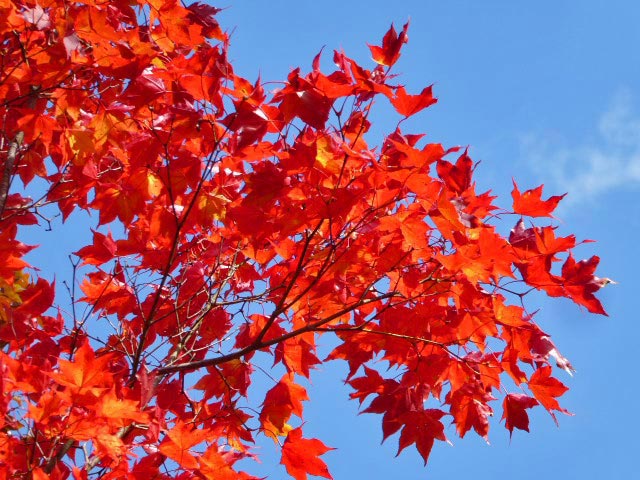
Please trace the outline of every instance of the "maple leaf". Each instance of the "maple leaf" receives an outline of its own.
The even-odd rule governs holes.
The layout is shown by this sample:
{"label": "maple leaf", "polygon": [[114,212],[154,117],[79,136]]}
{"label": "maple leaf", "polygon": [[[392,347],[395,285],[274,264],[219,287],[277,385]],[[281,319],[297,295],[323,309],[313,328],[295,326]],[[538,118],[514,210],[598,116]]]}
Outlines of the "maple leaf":
{"label": "maple leaf", "polygon": [[16,308],[16,311],[22,313],[35,317],[42,315],[52,306],[55,295],[55,282],[51,284],[42,278],[38,278],[35,283],[28,284],[21,292],[19,296],[20,300],[19,304]]}
{"label": "maple leaf", "polygon": [[409,26],[409,21],[403,27],[403,28],[399,35],[392,24],[389,29],[383,37],[382,46],[375,46],[369,45],[374,61],[379,64],[389,67],[396,63],[400,55],[400,51],[403,44],[408,42],[407,30]]}
{"label": "maple leaf", "polygon": [[603,280],[595,276],[595,271],[600,260],[598,256],[576,262],[571,254],[562,266],[562,274],[561,276],[564,289],[570,298],[575,302],[586,307],[592,313],[607,315],[601,303],[593,294],[608,283],[607,279]]}
{"label": "maple leaf", "polygon": [[570,253],[562,266],[561,275],[557,276],[550,273],[552,259],[550,255],[545,255],[533,257],[525,263],[515,263],[526,283],[544,291],[551,296],[558,297],[563,296],[569,298],[579,305],[586,307],[588,311],[606,316],[607,314],[599,300],[593,294],[612,281],[610,279],[597,277],[595,273],[600,258],[596,256],[577,262]]}
{"label": "maple leaf", "polygon": [[539,404],[537,400],[524,394],[507,394],[503,402],[503,414],[502,419],[506,420],[505,426],[509,431],[512,437],[514,427],[529,432],[529,418],[526,409],[531,408]]}
{"label": "maple leaf", "polygon": [[550,356],[555,358],[556,362],[556,365],[566,371],[569,375],[573,375],[574,370],[569,360],[560,353],[555,345],[547,335],[540,331],[537,331],[531,336],[530,343],[531,352],[536,355],[536,361],[547,361]]}
{"label": "maple leaf", "polygon": [[190,469],[198,468],[199,464],[195,456],[190,453],[190,449],[199,444],[209,437],[209,432],[201,429],[197,429],[192,426],[181,421],[177,420],[172,428],[168,429],[164,440],[159,446],[159,451],[171,458],[184,467]]}
{"label": "maple leaf", "polygon": [[283,115],[285,122],[289,122],[296,116],[309,125],[319,130],[323,129],[328,119],[333,102],[306,80],[299,76],[299,68],[289,73],[288,80],[289,84],[275,96],[274,101],[281,101],[279,108]]}
{"label": "maple leaf", "polygon": [[32,479],[35,480],[46,480],[51,479],[51,476],[48,474],[46,472],[43,468],[38,467],[31,472],[32,474]]}
{"label": "maple leaf", "polygon": [[139,381],[137,386],[139,390],[140,394],[140,403],[145,406],[149,400],[154,396],[156,390],[156,386],[157,372],[149,372],[148,368],[143,364],[140,369],[137,375],[138,381]]}
{"label": "maple leaf", "polygon": [[559,202],[563,199],[566,194],[558,196],[553,196],[546,200],[541,200],[543,188],[541,184],[538,188],[528,190],[521,194],[514,179],[512,192],[513,204],[513,209],[514,213],[526,216],[537,217],[552,217],[551,213],[555,210]]}
{"label": "maple leaf", "polygon": [[470,187],[473,168],[473,163],[466,150],[457,160],[455,164],[453,164],[444,160],[438,160],[437,165],[437,172],[439,176],[445,183],[449,189],[459,194],[463,193],[465,191]]}
{"label": "maple leaf", "polygon": [[534,229],[537,250],[542,254],[545,255],[568,251],[576,246],[576,240],[574,235],[570,235],[566,237],[556,237],[554,232],[555,228],[548,226]]}
{"label": "maple leaf", "polygon": [[125,398],[116,394],[114,387],[105,394],[101,396],[99,401],[96,406],[96,414],[108,420],[110,424],[122,427],[129,423],[128,420],[133,420],[140,423],[146,423],[149,419],[147,414],[140,411],[140,404],[138,401]]}
{"label": "maple leaf", "polygon": [[385,383],[385,379],[375,370],[364,366],[364,376],[352,379],[347,382],[357,391],[349,395],[351,399],[357,398],[361,406],[369,395],[376,393],[382,393],[384,390],[383,384]]}
{"label": "maple leaf", "polygon": [[206,36],[214,38],[222,41],[226,40],[226,36],[222,31],[215,17],[222,9],[198,2],[194,2],[186,7],[191,13],[188,17],[204,28],[203,33]]}
{"label": "maple leaf", "polygon": [[256,480],[258,479],[243,472],[237,472],[232,467],[233,463],[240,458],[232,452],[227,452],[221,451],[217,445],[211,445],[203,454],[197,457],[200,466],[199,471],[206,479],[215,480]]}
{"label": "maple leaf", "polygon": [[38,30],[43,30],[49,28],[51,24],[49,16],[40,5],[36,4],[33,8],[28,8],[28,7],[23,10],[23,16],[26,21],[30,23],[35,25]]}
{"label": "maple leaf", "polygon": [[162,80],[154,74],[153,68],[149,67],[131,82],[125,92],[123,93],[134,105],[141,106],[152,101],[168,91]]}
{"label": "maple leaf", "polygon": [[440,420],[445,414],[443,411],[434,409],[426,409],[426,410],[410,412],[403,416],[401,420],[404,424],[400,437],[398,451],[396,456],[400,454],[403,449],[415,442],[418,451],[422,457],[426,465],[436,439],[442,441],[447,441],[444,431],[444,426]]}
{"label": "maple leaf", "polygon": [[398,113],[406,117],[409,117],[426,108],[438,102],[432,95],[432,86],[424,88],[420,94],[416,95],[408,95],[403,87],[400,87],[396,90],[395,95],[390,101]]}
{"label": "maple leaf", "polygon": [[[259,335],[264,331],[269,321],[269,317],[259,314],[252,314],[251,317],[252,323],[242,325],[239,333],[236,337],[236,347],[243,348],[254,342]],[[264,336],[264,340],[268,341],[284,334],[284,331],[277,322],[273,322],[270,326]]]}
{"label": "maple leaf", "polygon": [[68,57],[70,58],[74,52],[80,52],[83,45],[82,40],[78,37],[76,33],[73,33],[64,37],[63,42]]}
{"label": "maple leaf", "polygon": [[224,123],[228,128],[236,133],[236,148],[240,150],[261,140],[267,132],[269,128],[269,118],[262,107],[252,105],[244,100],[235,102],[236,110],[225,119]]}
{"label": "maple leaf", "polygon": [[315,348],[303,339],[298,338],[285,340],[276,347],[274,362],[283,361],[288,371],[302,375],[309,378],[310,368],[321,363],[314,353]]}
{"label": "maple leaf", "polygon": [[488,404],[488,402],[496,399],[482,389],[482,385],[476,384],[466,384],[465,386],[448,395],[447,402],[451,404],[451,414],[453,415],[457,430],[461,438],[472,428],[481,436],[486,440],[488,439],[489,423],[487,418],[493,415],[493,411]]}
{"label": "maple leaf", "polygon": [[260,415],[260,420],[264,431],[266,435],[272,438],[277,442],[277,437],[285,435],[291,430],[291,426],[287,424],[292,415],[302,417],[303,408],[302,401],[308,400],[307,392],[304,388],[294,382],[293,374],[288,374],[283,376],[279,383],[269,390],[266,395]]}
{"label": "maple leaf", "polygon": [[561,396],[569,389],[556,378],[551,377],[552,369],[550,366],[542,366],[535,371],[528,383],[529,388],[540,403],[552,416],[557,424],[557,420],[553,412],[554,410],[570,415],[572,414],[560,406],[556,398]]}
{"label": "maple leaf", "polygon": [[110,233],[105,235],[97,231],[93,231],[93,244],[82,248],[76,252],[74,254],[80,257],[85,264],[100,265],[113,259],[116,254],[117,246]]}
{"label": "maple leaf", "polygon": [[122,316],[126,314],[125,312],[131,312],[134,307],[135,302],[131,288],[124,282],[118,279],[118,275],[110,275],[100,271],[88,274],[81,286],[81,289],[85,295],[81,300],[103,308],[109,313],[121,312]]}
{"label": "maple leaf", "polygon": [[524,319],[525,315],[523,308],[515,305],[505,305],[504,300],[498,296],[494,302],[494,311],[496,319],[498,322],[504,325],[508,325],[514,327],[520,327],[528,324],[528,322]]}
{"label": "maple leaf", "polygon": [[196,383],[193,388],[203,390],[205,398],[209,398],[213,396],[231,395],[238,394],[246,397],[248,387],[250,386],[252,369],[251,364],[238,360],[234,360],[226,363],[217,368],[212,367],[209,369],[210,373],[201,377]]}
{"label": "maple leaf", "polygon": [[51,375],[55,382],[66,387],[70,394],[74,396],[83,396],[88,394],[92,397],[97,398],[111,386],[113,381],[113,377],[109,370],[108,366],[113,359],[113,355],[109,354],[96,357],[94,350],[90,346],[88,341],[84,341],[80,347],[76,350],[73,361],[59,359],[59,372],[53,373]]}
{"label": "maple leaf", "polygon": [[117,461],[119,460],[128,453],[127,447],[119,436],[106,431],[106,429],[96,429],[94,424],[91,430],[91,434],[86,440],[90,439],[95,442],[96,448],[96,454],[103,459],[112,459]]}
{"label": "maple leaf", "polygon": [[302,428],[297,428],[292,430],[288,433],[282,449],[281,463],[285,466],[287,472],[297,480],[307,480],[307,475],[313,475],[331,479],[333,478],[330,474],[326,464],[321,460],[318,457],[333,449],[323,444],[320,440],[314,439],[304,439],[302,436]]}

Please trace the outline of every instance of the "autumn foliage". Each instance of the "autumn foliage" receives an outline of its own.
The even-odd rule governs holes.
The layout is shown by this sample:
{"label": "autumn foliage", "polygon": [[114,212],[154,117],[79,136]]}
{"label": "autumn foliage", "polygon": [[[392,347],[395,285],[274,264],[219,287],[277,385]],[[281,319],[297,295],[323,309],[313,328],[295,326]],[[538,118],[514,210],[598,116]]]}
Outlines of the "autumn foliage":
{"label": "autumn foliage", "polygon": [[[330,448],[304,431],[305,379],[323,361],[346,362],[352,397],[368,412],[381,415],[383,438],[397,434],[398,450],[414,445],[426,462],[436,441],[446,441],[446,426],[453,423],[460,438],[472,430],[486,439],[494,409],[508,431],[529,429],[528,410],[535,407],[566,413],[557,400],[567,389],[555,376],[554,364],[571,373],[572,368],[534,318],[525,301],[533,290],[570,299],[590,312],[605,314],[594,293],[608,281],[594,276],[599,259],[574,260],[575,236],[558,236],[552,215],[562,196],[545,197],[541,187],[523,192],[514,182],[512,206],[499,208],[490,193],[476,191],[473,162],[466,151],[423,142],[422,135],[402,132],[402,122],[436,102],[430,86],[413,95],[390,72],[408,38],[406,24],[399,33],[392,26],[379,44],[370,46],[374,63],[366,68],[340,51],[333,52],[334,71],[327,73],[320,67],[330,59],[316,56],[308,73],[296,68],[277,87],[237,76],[228,58],[229,37],[216,21],[217,9],[203,3],[182,4],[176,0],[37,0],[0,2],[0,411],[0,477],[5,478],[173,478],[250,479],[242,470],[254,456],[254,441],[273,439],[289,474],[298,480],[314,475],[332,478],[322,457]],[[71,255],[69,272],[49,272],[46,265],[28,265],[23,234],[58,227],[60,220],[91,232],[92,241]],[[386,101],[397,111],[397,127],[382,139],[369,138],[373,107]],[[333,349],[326,355],[315,349],[319,336]],[[271,382],[261,391],[254,379]]]}

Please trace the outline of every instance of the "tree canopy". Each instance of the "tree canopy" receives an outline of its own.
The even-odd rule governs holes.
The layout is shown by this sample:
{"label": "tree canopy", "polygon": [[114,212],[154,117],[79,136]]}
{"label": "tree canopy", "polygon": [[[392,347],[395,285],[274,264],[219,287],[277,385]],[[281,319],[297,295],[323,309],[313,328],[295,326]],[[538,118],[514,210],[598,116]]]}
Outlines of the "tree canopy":
{"label": "tree canopy", "polygon": [[[572,366],[537,323],[526,301],[533,291],[570,299],[591,313],[606,314],[595,293],[610,280],[595,276],[599,258],[576,261],[573,251],[581,242],[572,235],[558,236],[552,214],[563,196],[545,197],[542,186],[522,192],[514,180],[511,205],[499,207],[490,191],[478,192],[473,177],[476,165],[466,150],[423,141],[424,134],[403,132],[403,122],[436,102],[431,86],[411,94],[391,71],[408,39],[408,25],[389,29],[371,51],[368,68],[336,49],[331,73],[321,69],[323,51],[313,59],[309,72],[296,68],[277,86],[237,75],[229,58],[229,36],[217,21],[218,8],[198,2],[186,6],[176,0],[109,1],[13,0],[0,4],[0,411],[0,472],[7,478],[174,478],[251,479],[235,462],[254,457],[253,442],[266,437],[277,444],[285,470],[296,480],[331,475],[321,456],[331,448],[304,433],[305,380],[324,361],[346,362],[352,399],[381,417],[384,439],[398,433],[398,452],[413,445],[426,462],[436,441],[446,441],[445,424],[453,422],[460,438],[472,430],[486,439],[495,409],[509,432],[529,429],[528,409],[539,406],[554,415],[567,412],[557,400],[567,389],[554,375],[558,368],[571,373]],[[72,279],[24,259],[33,246],[20,241],[25,229],[55,228],[50,212],[92,234],[92,242],[71,253]],[[394,129],[382,138],[371,138],[376,103],[389,102],[398,118]],[[316,347],[319,337],[331,338],[332,352],[321,356]],[[257,375],[272,382],[262,391],[253,389]]]}

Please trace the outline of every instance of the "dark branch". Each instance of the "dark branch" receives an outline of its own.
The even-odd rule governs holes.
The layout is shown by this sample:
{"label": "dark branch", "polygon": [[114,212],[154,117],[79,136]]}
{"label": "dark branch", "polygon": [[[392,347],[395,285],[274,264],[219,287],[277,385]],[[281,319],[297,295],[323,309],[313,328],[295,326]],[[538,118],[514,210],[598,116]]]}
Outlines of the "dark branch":
{"label": "dark branch", "polygon": [[20,131],[16,135],[14,139],[10,144],[6,159],[2,178],[0,182],[0,217],[4,211],[6,202],[7,199],[17,153],[24,139],[24,132]]}

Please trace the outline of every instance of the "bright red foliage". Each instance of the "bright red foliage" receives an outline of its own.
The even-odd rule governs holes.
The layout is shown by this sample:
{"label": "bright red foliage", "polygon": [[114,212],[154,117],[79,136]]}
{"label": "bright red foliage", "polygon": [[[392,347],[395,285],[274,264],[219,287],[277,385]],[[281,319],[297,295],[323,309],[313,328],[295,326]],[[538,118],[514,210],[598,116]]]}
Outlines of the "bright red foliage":
{"label": "bright red foliage", "polygon": [[[309,74],[295,68],[276,92],[236,75],[228,59],[228,38],[215,19],[218,9],[199,2],[186,6],[176,0],[101,1],[15,0],[0,4],[0,386],[0,477],[5,478],[178,478],[251,479],[234,464],[254,456],[253,444],[258,437],[274,439],[287,472],[298,480],[314,475],[332,478],[321,456],[330,450],[321,440],[303,437],[305,390],[300,381],[326,360],[345,360],[353,398],[368,403],[364,411],[382,415],[383,438],[398,434],[400,451],[413,444],[426,461],[436,440],[445,441],[445,422],[453,422],[460,437],[472,430],[487,439],[496,402],[502,397],[505,428],[529,430],[527,411],[539,403],[553,415],[566,388],[553,374],[550,359],[569,373],[572,368],[521,301],[531,289],[567,298],[595,313],[605,313],[594,292],[610,281],[594,276],[598,258],[574,261],[575,237],[557,237],[553,225],[534,226],[521,217],[550,217],[562,196],[542,200],[542,187],[520,193],[514,181],[512,209],[499,210],[489,192],[476,193],[473,161],[466,152],[421,142],[422,135],[402,133],[400,122],[435,103],[431,86],[414,95],[393,82],[390,72],[407,40],[407,28],[387,31],[380,46],[370,46],[375,64],[370,71],[341,52],[334,52],[335,71],[323,74],[318,55]],[[90,232],[92,240],[72,255],[73,277],[57,281],[68,286],[69,301],[53,281],[63,272],[40,272],[23,258],[32,249],[17,238],[29,225],[53,226],[45,216],[57,214]],[[398,126],[373,148],[365,136],[371,125],[373,101],[388,100],[398,113]],[[330,336],[336,347],[325,359],[315,349],[319,336]],[[506,239],[494,224],[503,220],[516,225]],[[271,368],[270,383],[261,390],[255,375]],[[516,385],[511,392],[502,383],[507,376]],[[92,214],[94,226],[84,220],[81,211]]]}

